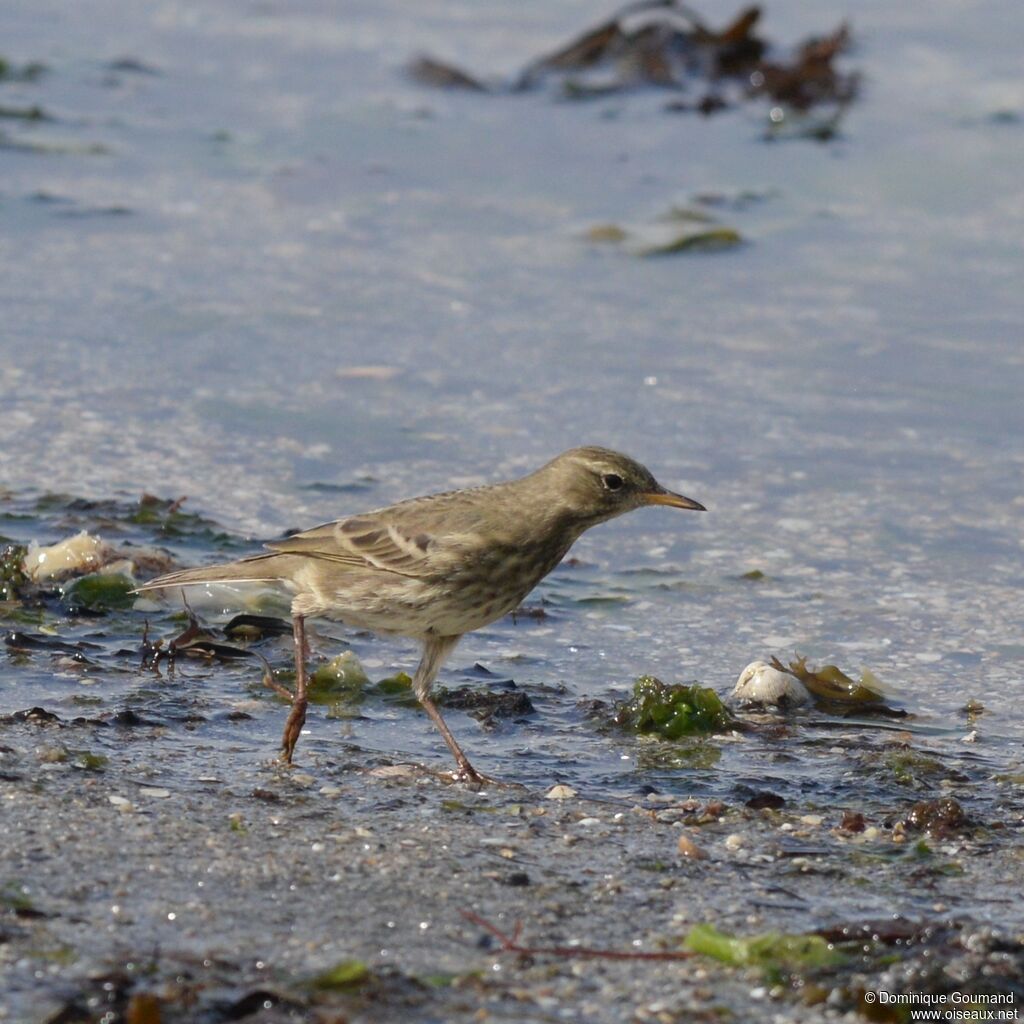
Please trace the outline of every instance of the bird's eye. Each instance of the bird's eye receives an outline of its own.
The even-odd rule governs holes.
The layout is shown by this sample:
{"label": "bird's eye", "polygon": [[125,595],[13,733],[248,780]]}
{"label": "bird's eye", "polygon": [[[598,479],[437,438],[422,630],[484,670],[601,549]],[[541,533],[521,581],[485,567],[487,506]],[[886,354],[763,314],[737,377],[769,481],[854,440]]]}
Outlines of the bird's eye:
{"label": "bird's eye", "polygon": [[604,487],[610,491],[618,491],[624,486],[624,479],[616,473],[603,474],[602,481]]}

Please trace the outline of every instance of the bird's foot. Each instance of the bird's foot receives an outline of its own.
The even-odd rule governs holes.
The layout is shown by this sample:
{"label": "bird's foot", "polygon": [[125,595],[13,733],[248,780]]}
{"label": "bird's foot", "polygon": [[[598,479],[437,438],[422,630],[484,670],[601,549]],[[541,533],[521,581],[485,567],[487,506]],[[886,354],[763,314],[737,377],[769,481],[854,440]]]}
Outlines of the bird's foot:
{"label": "bird's foot", "polygon": [[294,702],[283,732],[281,748],[281,760],[286,765],[291,765],[293,753],[305,722],[307,701],[303,700]]}
{"label": "bird's foot", "polygon": [[507,784],[497,779],[491,778],[479,772],[467,761],[460,763],[457,769],[453,774],[453,781],[463,783],[478,787],[489,786],[502,786]]}

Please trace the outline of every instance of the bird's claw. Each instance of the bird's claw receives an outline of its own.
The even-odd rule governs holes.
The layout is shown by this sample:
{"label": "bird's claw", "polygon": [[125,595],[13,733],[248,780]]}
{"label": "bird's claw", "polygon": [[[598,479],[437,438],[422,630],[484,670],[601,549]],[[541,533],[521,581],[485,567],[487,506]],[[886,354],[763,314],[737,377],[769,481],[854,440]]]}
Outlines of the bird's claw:
{"label": "bird's claw", "polygon": [[501,781],[487,776],[479,772],[467,761],[465,764],[461,764],[453,774],[454,781],[480,787],[491,785],[496,786],[505,785]]}
{"label": "bird's claw", "polygon": [[282,748],[281,759],[284,764],[288,766],[292,765],[292,756],[306,718],[306,701],[296,701],[293,706],[286,722],[282,738]]}

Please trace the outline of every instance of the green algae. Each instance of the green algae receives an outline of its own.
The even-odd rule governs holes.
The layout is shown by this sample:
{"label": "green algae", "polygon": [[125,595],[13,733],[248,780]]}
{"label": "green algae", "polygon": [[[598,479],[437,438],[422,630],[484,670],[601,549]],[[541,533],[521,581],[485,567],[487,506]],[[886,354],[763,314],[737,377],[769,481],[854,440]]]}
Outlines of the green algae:
{"label": "green algae", "polygon": [[17,82],[23,83],[36,81],[48,70],[45,64],[36,60],[23,65],[16,65],[4,57],[0,57],[0,81]]}
{"label": "green algae", "polygon": [[333,966],[315,976],[310,983],[314,989],[334,991],[351,989],[362,984],[370,979],[371,975],[369,967],[362,961],[353,959],[341,960]]}
{"label": "green algae", "polygon": [[772,931],[744,938],[728,935],[707,922],[693,926],[684,942],[687,949],[711,957],[729,965],[741,967],[757,967],[771,973],[782,972],[790,973],[835,966],[844,962],[846,957],[830,943],[820,936],[813,934],[788,934]]}
{"label": "green algae", "polygon": [[354,653],[345,651],[316,669],[309,678],[309,699],[314,703],[322,703],[331,704],[338,701],[349,702],[361,699],[364,690],[370,681]]}
{"label": "green algae", "polygon": [[19,600],[22,591],[29,582],[29,578],[24,571],[24,559],[28,549],[24,545],[9,544],[0,549],[0,602],[13,602]]}
{"label": "green algae", "polygon": [[41,912],[37,909],[23,884],[14,880],[9,880],[0,884],[0,907],[22,916],[41,916]]}
{"label": "green algae", "polygon": [[640,745],[636,754],[636,768],[640,772],[674,770],[712,769],[721,761],[722,751],[720,747],[701,738],[692,738],[685,742],[681,741],[673,744],[664,744],[652,737],[652,742]]}
{"label": "green algae", "polygon": [[135,602],[134,581],[126,575],[96,573],[80,577],[63,589],[62,602],[69,610],[102,613],[131,608]]}
{"label": "green algae", "polygon": [[0,119],[16,120],[30,122],[51,121],[55,118],[37,104],[26,107],[15,107],[0,105]]}
{"label": "green algae", "polygon": [[948,769],[937,759],[908,747],[887,751],[881,759],[881,765],[892,777],[895,782],[901,785],[919,788],[930,786],[948,774]]}
{"label": "green algae", "polygon": [[665,739],[674,740],[689,736],[704,735],[731,729],[736,722],[713,689],[693,684],[666,684],[652,676],[641,676],[634,685],[632,698],[619,706],[614,719],[619,726],[638,733],[658,735]]}
{"label": "green algae", "polygon": [[109,758],[101,754],[97,754],[87,750],[68,750],[67,755],[67,760],[72,766],[84,771],[97,772],[103,771],[109,763]]}

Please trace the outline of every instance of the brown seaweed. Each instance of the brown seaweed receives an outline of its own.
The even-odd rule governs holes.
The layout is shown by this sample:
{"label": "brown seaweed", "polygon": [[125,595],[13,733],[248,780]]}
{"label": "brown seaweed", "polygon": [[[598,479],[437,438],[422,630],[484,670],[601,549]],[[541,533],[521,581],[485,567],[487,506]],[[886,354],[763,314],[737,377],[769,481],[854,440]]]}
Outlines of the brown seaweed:
{"label": "brown seaweed", "polygon": [[[700,100],[671,100],[665,108],[672,111],[694,111],[706,115],[750,99],[764,98],[772,102],[775,121],[779,118],[777,107],[801,113],[823,104],[844,109],[856,96],[858,76],[836,68],[836,58],[847,51],[852,33],[845,22],[828,35],[808,37],[786,57],[761,34],[762,9],[755,5],[740,10],[722,29],[710,29],[697,14],[678,0],[639,0],[527,64],[504,89],[489,89],[474,75],[430,57],[417,57],[407,69],[415,80],[432,87],[488,92],[529,90],[554,78],[563,97],[578,99],[605,96],[643,86],[679,90],[703,82],[707,89]],[[835,123],[830,130],[806,131],[793,137],[831,138],[835,133]]]}

